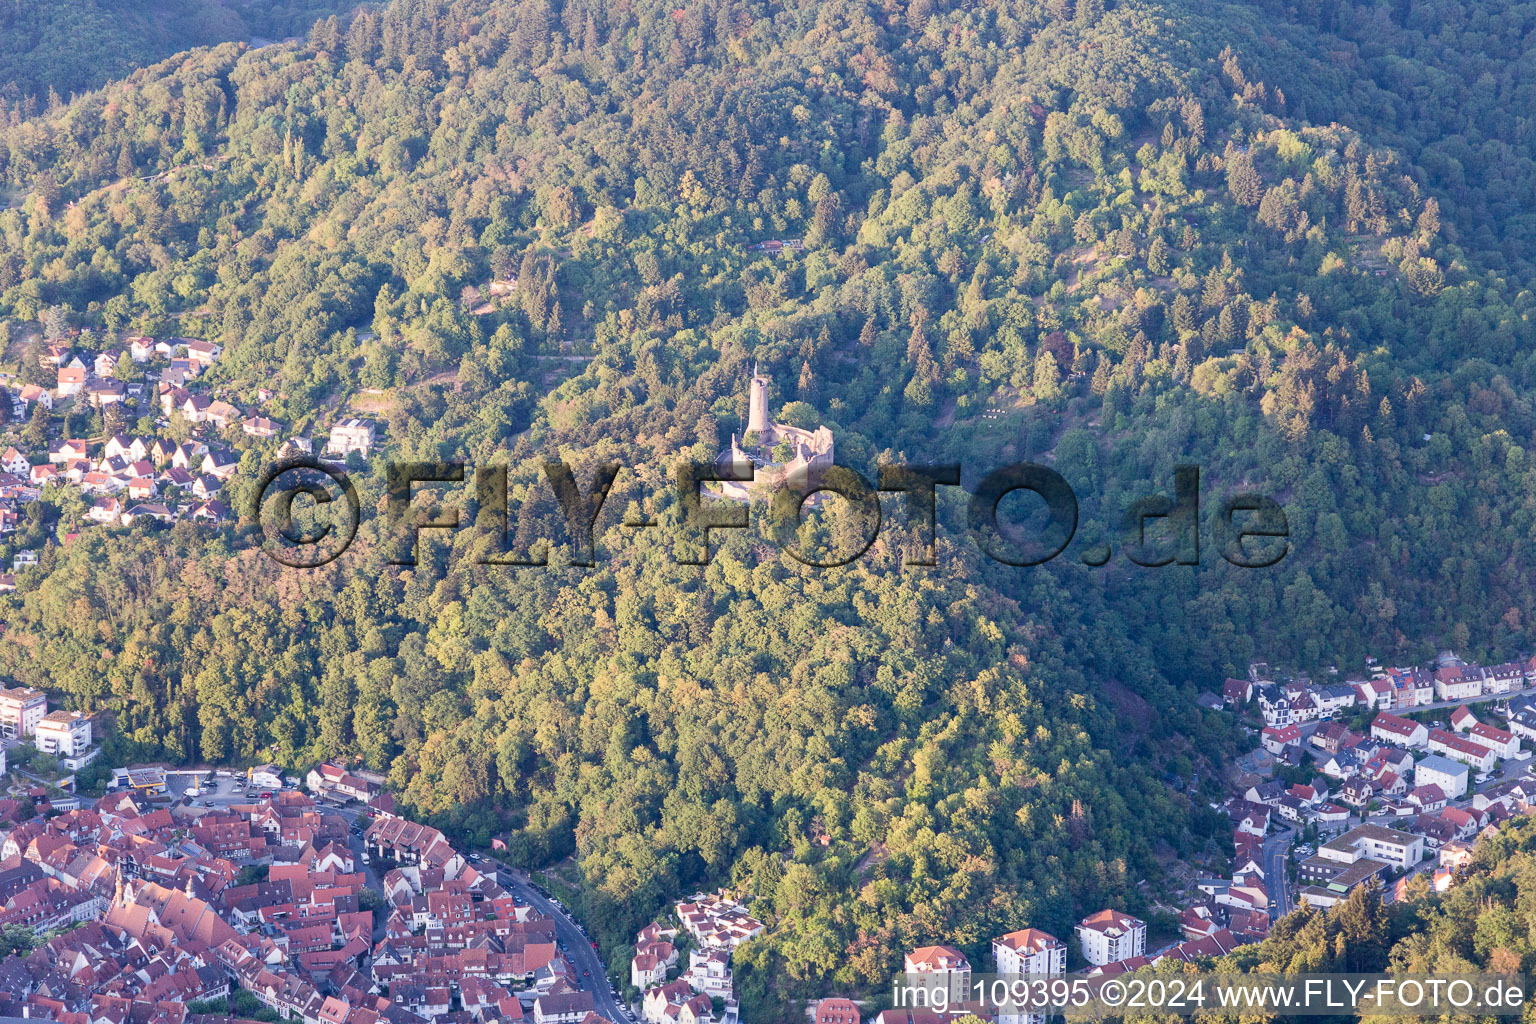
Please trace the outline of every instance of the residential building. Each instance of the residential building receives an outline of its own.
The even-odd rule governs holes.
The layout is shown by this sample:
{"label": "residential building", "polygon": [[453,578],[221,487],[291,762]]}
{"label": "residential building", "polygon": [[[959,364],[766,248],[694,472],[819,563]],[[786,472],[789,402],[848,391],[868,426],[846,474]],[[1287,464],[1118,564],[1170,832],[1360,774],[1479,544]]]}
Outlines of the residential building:
{"label": "residential building", "polygon": [[962,1002],[968,998],[971,974],[971,966],[965,956],[951,946],[933,945],[916,949],[906,955],[904,962],[904,969],[907,975],[922,975],[921,985],[935,992],[942,986],[947,988],[950,1002]]}
{"label": "residential building", "polygon": [[1436,699],[1441,701],[1466,699],[1481,696],[1483,692],[1483,681],[1479,673],[1467,670],[1465,666],[1450,665],[1437,669],[1434,674],[1434,683]]}
{"label": "residential building", "polygon": [[366,458],[376,442],[376,425],[370,420],[355,418],[349,418],[338,423],[332,427],[326,449],[327,454],[345,455],[355,451]]}
{"label": "residential building", "polygon": [[50,446],[48,459],[50,463],[59,464],[87,458],[87,446],[85,441],[80,439],[62,439],[54,442]]}
{"label": "residential building", "polygon": [[194,340],[186,341],[187,356],[190,360],[204,367],[211,366],[216,361],[222,350],[219,345],[202,340]]}
{"label": "residential building", "polygon": [[1425,746],[1428,741],[1428,728],[1424,725],[1383,710],[1372,720],[1371,737],[1384,742],[1412,748]]}
{"label": "residential building", "polygon": [[1300,742],[1300,728],[1295,722],[1281,726],[1266,726],[1261,732],[1261,743],[1265,750],[1272,754],[1278,755],[1285,747],[1295,745]]}
{"label": "residential building", "polygon": [[1497,758],[1504,759],[1513,757],[1519,753],[1521,747],[1519,738],[1511,731],[1502,730],[1483,722],[1479,722],[1470,728],[1468,735],[1469,739],[1492,750]]}
{"label": "residential building", "polygon": [[1313,697],[1316,701],[1323,716],[1328,717],[1353,707],[1357,700],[1357,694],[1353,687],[1343,684],[1330,684],[1317,687],[1313,692]]}
{"label": "residential building", "polygon": [[1065,973],[1066,961],[1066,946],[1054,936],[1040,929],[1026,928],[994,938],[992,945],[996,973],[1005,975],[1026,974],[1052,975]]}
{"label": "residential building", "polygon": [[283,784],[282,771],[280,767],[274,764],[265,764],[248,769],[248,779],[250,784],[259,788],[271,790],[276,790],[281,788]]}
{"label": "residential building", "polygon": [[34,735],[37,727],[47,712],[47,697],[43,691],[28,687],[17,687],[0,690],[0,734],[14,739]]}
{"label": "residential building", "polygon": [[861,1024],[861,1014],[857,1004],[848,999],[839,997],[822,998],[816,1005],[813,1016],[813,1024]]}
{"label": "residential building", "polygon": [[712,1019],[712,1005],[709,997],[694,993],[684,981],[675,981],[646,991],[643,998],[642,1015],[647,1024],[695,1024]]}
{"label": "residential building", "polygon": [[44,753],[71,758],[83,757],[92,742],[92,732],[91,717],[80,711],[56,710],[43,716],[35,728],[34,741],[38,749]]}
{"label": "residential building", "polygon": [[241,418],[242,414],[238,408],[221,400],[213,400],[204,411],[204,420],[221,430],[226,428]]}
{"label": "residential building", "polygon": [[1433,702],[1435,698],[1435,676],[1426,669],[1411,669],[1393,668],[1387,670],[1387,677],[1393,685],[1394,691],[1392,706],[1397,709],[1426,705]]}
{"label": "residential building", "polygon": [[672,944],[657,940],[647,944],[630,959],[630,984],[643,992],[667,981],[667,968],[677,962],[677,951]]}
{"label": "residential building", "polygon": [[[1060,976],[1066,971],[1066,946],[1054,936],[1040,929],[1026,928],[995,938],[992,944],[995,970],[1000,975]],[[1021,1007],[1005,1005],[998,1011],[998,1024],[1045,1024],[1044,1014],[1019,1012]]]}
{"label": "residential building", "polygon": [[1530,740],[1536,743],[1536,711],[1528,708],[1523,708],[1519,710],[1512,710],[1507,723],[1510,731],[1524,740]]}
{"label": "residential building", "polygon": [[764,931],[763,924],[748,914],[742,905],[717,894],[713,896],[698,894],[692,900],[678,903],[675,910],[683,926],[702,948],[718,948],[730,950]]}
{"label": "residential building", "polygon": [[84,390],[86,383],[86,370],[82,367],[60,367],[57,371],[55,394],[59,397],[71,397],[79,394]]}
{"label": "residential building", "polygon": [[1146,924],[1140,920],[1115,910],[1105,909],[1081,920],[1075,929],[1083,957],[1088,963],[1099,966],[1142,955],[1145,951]]}
{"label": "residential building", "polygon": [[1267,726],[1276,727],[1287,725],[1294,721],[1290,701],[1278,688],[1271,684],[1256,688],[1255,692],[1258,699],[1262,715]]}
{"label": "residential building", "polygon": [[1486,772],[1492,768],[1496,760],[1494,752],[1489,748],[1471,740],[1460,737],[1441,729],[1430,730],[1428,738],[1428,748],[1430,752],[1461,761],[1481,772]]}
{"label": "residential building", "polygon": [[729,1000],[733,998],[733,983],[729,952],[719,949],[697,950],[689,950],[689,967],[680,980],[686,981],[693,990],[714,998]]}
{"label": "residential building", "polygon": [[543,994],[534,999],[532,1010],[532,1018],[535,1024],[578,1024],[590,1013],[594,1012],[595,1004],[593,994],[589,991],[577,991],[557,994]]}
{"label": "residential building", "polygon": [[1519,662],[1509,662],[1484,669],[1484,693],[1500,694],[1509,693],[1522,689],[1526,686],[1524,666]]}
{"label": "residential building", "polygon": [[1417,763],[1414,774],[1414,783],[1416,787],[1433,785],[1439,789],[1447,799],[1457,799],[1468,792],[1469,770],[1467,765],[1436,754],[1431,754]]}
{"label": "residential building", "polygon": [[259,416],[252,416],[242,422],[242,430],[245,434],[261,438],[267,438],[274,437],[281,429],[281,424],[268,418]]}

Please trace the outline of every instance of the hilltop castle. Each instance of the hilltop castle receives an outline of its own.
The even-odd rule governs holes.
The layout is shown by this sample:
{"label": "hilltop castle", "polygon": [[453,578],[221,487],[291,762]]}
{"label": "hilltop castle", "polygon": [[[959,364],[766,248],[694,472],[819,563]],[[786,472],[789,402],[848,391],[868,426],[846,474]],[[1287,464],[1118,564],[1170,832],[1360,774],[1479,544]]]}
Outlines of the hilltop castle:
{"label": "hilltop castle", "polygon": [[768,389],[772,381],[755,366],[750,381],[749,413],[746,436],[740,439],[733,432],[730,445],[716,460],[719,465],[750,463],[756,468],[752,483],[726,481],[719,484],[724,497],[744,501],[752,500],[752,489],[761,485],[770,491],[792,478],[809,478],[815,471],[833,464],[833,439],[830,429],[823,425],[812,431],[774,422],[768,413]]}

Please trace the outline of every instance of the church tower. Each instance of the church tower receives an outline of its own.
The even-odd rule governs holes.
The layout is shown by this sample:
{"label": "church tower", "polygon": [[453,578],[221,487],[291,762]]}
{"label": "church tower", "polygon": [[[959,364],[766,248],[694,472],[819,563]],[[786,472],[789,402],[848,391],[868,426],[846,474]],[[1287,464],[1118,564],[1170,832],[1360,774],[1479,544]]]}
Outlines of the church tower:
{"label": "church tower", "polygon": [[768,436],[771,429],[771,424],[768,413],[768,399],[767,392],[770,381],[768,377],[759,373],[755,363],[750,385],[749,417],[747,431],[758,433],[759,443],[766,443],[770,440]]}

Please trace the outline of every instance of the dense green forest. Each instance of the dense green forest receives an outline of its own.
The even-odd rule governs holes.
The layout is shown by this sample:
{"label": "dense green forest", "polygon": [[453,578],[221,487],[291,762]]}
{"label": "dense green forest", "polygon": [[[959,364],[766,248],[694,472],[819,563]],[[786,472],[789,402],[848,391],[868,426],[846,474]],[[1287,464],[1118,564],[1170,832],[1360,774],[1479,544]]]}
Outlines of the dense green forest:
{"label": "dense green forest", "polygon": [[[1447,645],[1474,659],[1529,653],[1533,645],[1533,335],[1530,84],[1533,64],[1501,37],[1530,22],[1533,3],[1300,5],[1162,0],[945,3],[401,0],[316,24],[302,44],[198,50],[0,131],[0,172],[18,202],[0,215],[0,311],[16,325],[56,311],[89,330],[204,336],[225,346],[211,384],[246,406],[272,385],[267,415],[304,430],[351,408],[380,415],[390,444],[359,481],[366,520],[356,545],[330,568],[285,571],[258,553],[252,528],[88,531],[70,548],[50,547],[5,601],[0,671],[116,715],[112,757],[293,764],[350,752],[389,772],[408,808],[477,842],[506,829],[517,859],[536,866],[574,855],[590,889],[588,914],[614,949],[670,897],[718,881],[755,893],[774,930],[737,954],[747,1013],[763,1014],[825,987],[879,984],[911,943],[949,939],[979,958],[996,932],[1033,924],[1064,935],[1082,913],[1109,904],[1144,913],[1172,857],[1222,858],[1228,824],[1207,810],[1225,760],[1251,741],[1193,699],[1257,657],[1314,672],[1358,669],[1365,655],[1414,662]],[[713,457],[746,420],[746,377],[755,362],[774,377],[780,418],[833,429],[840,460],[872,477],[877,460],[960,460],[975,474],[1022,458],[1050,462],[1079,488],[1082,538],[1050,565],[1022,570],[987,560],[964,535],[964,495],[944,492],[938,567],[902,567],[899,506],[869,554],[844,570],[807,570],[774,545],[765,510],[704,568],[676,564],[671,465]],[[416,571],[383,567],[382,462],[405,458],[509,464],[515,541],[550,535],[559,514],[539,468],[546,457],[625,463],[599,524],[597,568],[478,566],[494,539],[466,528],[430,546]],[[1202,467],[1203,564],[1146,569],[1125,559],[1117,525],[1130,497],[1169,491],[1179,463]],[[1286,507],[1291,551],[1274,569],[1241,570],[1216,557],[1217,499],[1241,489],[1271,494]],[[277,447],[247,438],[235,504]],[[516,278],[508,300],[476,314],[487,282]],[[52,489],[40,523],[80,512]],[[1104,541],[1117,553],[1100,569],[1080,557]],[[820,539],[844,540],[831,506]],[[752,247],[802,237],[804,252]]]}
{"label": "dense green forest", "polygon": [[304,34],[317,18],[358,6],[338,0],[260,0],[244,3],[214,0],[2,0],[0,10],[0,121],[33,116],[41,110],[58,108],[63,99],[92,90],[188,48],[228,41],[276,40]]}

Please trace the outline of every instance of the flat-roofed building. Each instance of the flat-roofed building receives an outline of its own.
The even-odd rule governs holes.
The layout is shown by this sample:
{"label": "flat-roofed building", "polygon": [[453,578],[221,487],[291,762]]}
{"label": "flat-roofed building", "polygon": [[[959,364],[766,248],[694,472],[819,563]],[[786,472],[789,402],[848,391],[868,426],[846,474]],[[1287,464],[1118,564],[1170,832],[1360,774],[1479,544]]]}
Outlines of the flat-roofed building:
{"label": "flat-roofed building", "polygon": [[40,751],[51,755],[78,757],[84,754],[92,744],[92,732],[91,717],[80,711],[56,710],[42,717],[35,730],[35,744]]}
{"label": "flat-roofed building", "polygon": [[47,713],[47,696],[43,691],[29,687],[16,687],[0,690],[0,734],[13,738],[29,736],[34,734],[38,725]]}

